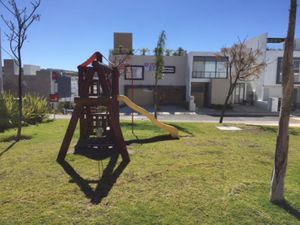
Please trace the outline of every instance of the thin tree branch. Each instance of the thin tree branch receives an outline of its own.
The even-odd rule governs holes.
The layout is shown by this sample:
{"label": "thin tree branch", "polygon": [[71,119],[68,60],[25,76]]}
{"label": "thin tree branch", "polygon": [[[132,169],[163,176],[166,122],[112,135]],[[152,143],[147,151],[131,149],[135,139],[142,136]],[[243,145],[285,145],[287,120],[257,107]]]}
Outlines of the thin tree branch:
{"label": "thin tree branch", "polygon": [[0,3],[14,16],[15,16],[14,12],[2,1],[4,0],[0,0]]}
{"label": "thin tree branch", "polygon": [[[37,9],[40,5],[41,0],[40,2],[40,0],[36,1],[35,3],[31,2],[33,9],[32,11],[26,19],[24,20],[24,24],[26,24],[29,19],[33,17],[35,17],[34,14]],[[35,15],[38,16],[39,18],[39,15]]]}

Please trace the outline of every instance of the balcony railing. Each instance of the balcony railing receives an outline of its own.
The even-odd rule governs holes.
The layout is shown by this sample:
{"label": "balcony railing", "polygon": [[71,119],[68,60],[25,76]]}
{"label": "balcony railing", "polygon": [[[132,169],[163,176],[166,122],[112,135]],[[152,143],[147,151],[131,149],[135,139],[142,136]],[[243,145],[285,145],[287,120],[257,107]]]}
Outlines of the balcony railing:
{"label": "balcony railing", "polygon": [[208,79],[206,78],[211,79],[215,78],[218,79],[223,79],[227,78],[227,73],[225,72],[208,71],[193,71],[192,74],[192,78],[201,78]]}
{"label": "balcony railing", "polygon": [[[297,73],[294,73],[294,83],[299,84],[300,84],[300,74],[299,73],[295,74]],[[282,75],[281,72],[278,78],[277,83],[277,84],[281,84],[282,82]]]}

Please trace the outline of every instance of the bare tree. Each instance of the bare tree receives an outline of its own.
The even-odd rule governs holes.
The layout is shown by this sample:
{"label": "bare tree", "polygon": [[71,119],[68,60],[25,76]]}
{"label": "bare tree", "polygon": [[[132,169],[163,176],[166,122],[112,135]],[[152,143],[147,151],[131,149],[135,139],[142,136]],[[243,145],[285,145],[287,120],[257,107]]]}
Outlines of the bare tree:
{"label": "bare tree", "polygon": [[154,96],[154,115],[156,119],[159,106],[158,86],[158,82],[161,78],[162,79],[163,74],[164,60],[165,45],[166,39],[166,34],[164,30],[160,33],[159,38],[157,43],[157,47],[155,48],[156,64],[155,77]]}
{"label": "bare tree", "polygon": [[217,58],[225,59],[225,67],[228,72],[229,76],[229,87],[225,101],[223,107],[220,118],[219,123],[223,123],[223,118],[229,101],[236,87],[238,82],[242,82],[252,80],[258,78],[267,64],[263,61],[259,61],[259,57],[262,55],[262,51],[260,50],[259,45],[256,49],[252,49],[246,48],[245,40],[243,41],[239,41],[239,43],[235,44],[230,48],[223,48]]}
{"label": "bare tree", "polygon": [[288,30],[287,37],[285,40],[284,52],[282,68],[282,101],[280,113],[279,124],[276,147],[275,156],[275,161],[272,178],[271,187],[270,200],[273,202],[280,202],[284,201],[284,183],[286,172],[288,156],[289,138],[288,129],[289,131],[289,121],[292,104],[294,86],[293,57],[294,46],[295,26],[296,22],[297,0],[290,0],[290,9]]}
{"label": "bare tree", "polygon": [[36,11],[40,5],[41,0],[31,1],[31,10],[27,10],[27,7],[22,8],[17,5],[16,0],[11,0],[3,1],[5,0],[0,0],[1,5],[8,11],[12,18],[12,19],[5,18],[2,14],[1,17],[4,22],[9,29],[9,33],[6,33],[10,45],[10,49],[17,62],[18,66],[18,107],[19,115],[18,120],[17,141],[21,139],[22,123],[23,116],[22,111],[22,73],[23,75],[22,66],[22,48],[27,37],[28,29],[34,21],[38,21],[40,19],[40,15],[36,13]]}

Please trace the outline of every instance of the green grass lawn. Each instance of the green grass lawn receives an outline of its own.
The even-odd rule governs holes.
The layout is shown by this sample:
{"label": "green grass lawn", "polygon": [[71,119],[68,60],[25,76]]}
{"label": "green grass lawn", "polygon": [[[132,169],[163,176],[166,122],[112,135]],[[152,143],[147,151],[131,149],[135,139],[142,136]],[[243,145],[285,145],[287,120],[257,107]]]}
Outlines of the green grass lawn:
{"label": "green grass lawn", "polygon": [[[10,130],[0,135],[0,224],[118,224],[122,225],[145,224],[292,224],[299,224],[300,196],[300,130],[295,129],[291,132],[288,170],[286,180],[286,197],[289,203],[288,210],[272,204],[268,201],[273,160],[276,129],[256,126],[241,126],[244,130],[232,132],[216,130],[216,124],[177,123],[182,137],[178,140],[168,140],[162,131],[147,122],[139,122],[134,129],[141,145],[132,134],[130,123],[122,121],[122,128],[126,139],[132,143],[128,146],[131,156],[131,161],[125,168],[120,166],[121,158],[116,162],[114,157],[99,162],[79,155],[68,154],[66,160],[70,163],[65,165],[65,169],[55,161],[68,121],[60,120],[52,122],[24,128],[24,134],[32,138],[15,144],[6,150],[13,142],[8,139],[16,131]],[[72,151],[78,137],[78,130],[69,151]],[[115,171],[111,170],[115,164]]]}

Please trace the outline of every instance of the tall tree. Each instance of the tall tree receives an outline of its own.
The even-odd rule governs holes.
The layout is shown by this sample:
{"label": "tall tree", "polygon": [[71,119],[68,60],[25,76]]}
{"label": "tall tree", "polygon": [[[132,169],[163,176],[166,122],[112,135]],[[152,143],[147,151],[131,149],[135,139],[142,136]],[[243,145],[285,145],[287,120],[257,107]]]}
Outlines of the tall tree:
{"label": "tall tree", "polygon": [[158,89],[158,81],[162,79],[163,75],[164,60],[164,56],[166,40],[166,34],[164,30],[160,33],[156,48],[155,49],[155,57],[156,57],[155,61],[156,65],[155,76],[154,95],[154,110],[155,108],[154,115],[156,119],[159,106]]}
{"label": "tall tree", "polygon": [[180,46],[177,50],[178,57],[179,56],[184,56],[185,52],[185,50],[181,47]]}
{"label": "tall tree", "polygon": [[229,87],[221,113],[219,123],[222,123],[227,106],[232,95],[239,81],[242,82],[252,80],[257,78],[262,72],[266,65],[265,61],[259,61],[259,57],[262,55],[262,51],[260,50],[259,45],[256,49],[252,49],[246,48],[245,40],[243,41],[239,41],[239,43],[235,44],[230,48],[223,48],[217,58],[225,59],[225,66],[229,76]]}
{"label": "tall tree", "polygon": [[167,56],[171,56],[173,52],[174,51],[170,49],[166,49],[165,52],[166,57]]}
{"label": "tall tree", "polygon": [[40,19],[40,15],[36,13],[36,11],[40,5],[41,0],[38,0],[30,2],[31,8],[29,11],[26,6],[22,8],[16,4],[16,0],[0,0],[1,5],[5,8],[10,15],[12,19],[6,18],[2,15],[0,16],[8,28],[9,32],[6,35],[9,41],[10,45],[10,49],[17,62],[18,66],[18,112],[19,114],[18,119],[17,142],[21,137],[22,125],[23,115],[22,113],[23,103],[22,96],[23,98],[22,87],[22,76],[23,72],[22,67],[22,48],[27,37],[28,29],[34,21],[38,21]]}
{"label": "tall tree", "polygon": [[140,54],[144,56],[149,52],[149,49],[147,48],[143,48],[141,49],[140,50]]}
{"label": "tall tree", "polygon": [[275,160],[272,177],[271,186],[270,200],[273,202],[280,202],[284,201],[284,184],[286,172],[288,156],[289,140],[289,136],[288,132],[289,128],[289,121],[292,105],[293,94],[294,86],[293,58],[294,44],[295,28],[296,20],[297,4],[297,0],[291,0],[290,3],[289,21],[288,30],[287,36],[285,40],[283,61],[282,68],[282,102],[281,106],[279,122],[279,126],[277,138],[275,156]]}

